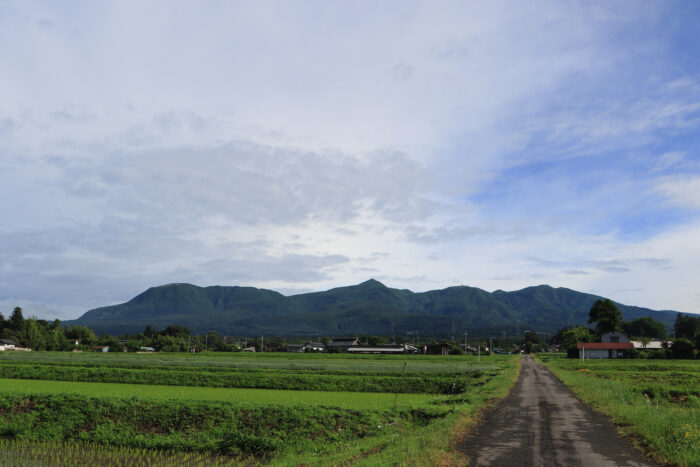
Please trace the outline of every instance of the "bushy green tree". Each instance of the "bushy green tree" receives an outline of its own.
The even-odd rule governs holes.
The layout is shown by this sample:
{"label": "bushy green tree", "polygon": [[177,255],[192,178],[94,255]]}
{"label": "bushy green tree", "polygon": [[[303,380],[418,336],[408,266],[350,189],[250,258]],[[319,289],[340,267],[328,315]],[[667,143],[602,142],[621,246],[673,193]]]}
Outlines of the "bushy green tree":
{"label": "bushy green tree", "polygon": [[576,357],[578,353],[577,346],[578,342],[594,342],[594,336],[589,328],[582,326],[578,326],[572,328],[559,330],[554,339],[557,343],[567,351],[568,356],[572,357]]}
{"label": "bushy green tree", "polygon": [[91,348],[97,341],[95,333],[90,329],[86,326],[77,325],[75,326],[70,326],[66,327],[65,332],[65,336],[69,339],[78,339],[81,347],[87,349]]}
{"label": "bushy green tree", "polygon": [[650,317],[642,317],[629,322],[622,323],[622,328],[624,332],[630,336],[642,338],[665,339],[668,336],[666,327],[660,322]]}
{"label": "bushy green tree", "polygon": [[676,321],[674,325],[674,333],[676,338],[686,338],[692,340],[694,340],[699,333],[700,335],[700,318],[689,316],[685,316],[680,313],[678,313]]}
{"label": "bushy green tree", "polygon": [[35,350],[47,350],[47,343],[44,334],[40,328],[40,326],[35,319],[29,319],[24,326],[24,331],[22,340],[22,344]]}
{"label": "bushy green tree", "polygon": [[679,338],[674,340],[671,349],[672,354],[674,358],[681,358],[688,359],[693,358],[694,343],[690,339],[684,338]]}
{"label": "bushy green tree", "polygon": [[533,344],[537,345],[540,344],[540,340],[536,332],[531,331],[526,333],[525,334],[524,342],[527,346],[527,344]]}
{"label": "bushy green tree", "polygon": [[589,324],[596,323],[596,331],[601,334],[608,332],[612,332],[620,330],[620,325],[622,318],[622,314],[617,307],[614,302],[608,299],[596,301],[589,312]]}

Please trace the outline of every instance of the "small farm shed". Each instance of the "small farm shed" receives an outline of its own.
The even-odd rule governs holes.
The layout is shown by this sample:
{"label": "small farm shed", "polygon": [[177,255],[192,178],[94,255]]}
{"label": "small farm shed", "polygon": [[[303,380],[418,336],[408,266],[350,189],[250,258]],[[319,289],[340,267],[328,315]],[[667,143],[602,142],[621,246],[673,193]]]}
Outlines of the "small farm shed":
{"label": "small farm shed", "polygon": [[109,352],[110,346],[96,346],[95,349],[96,352],[101,352],[105,353]]}
{"label": "small farm shed", "polygon": [[424,345],[423,350],[423,354],[438,355],[449,355],[450,351],[450,345],[446,343],[442,343],[438,344],[428,344]]}
{"label": "small farm shed", "polygon": [[292,353],[302,353],[305,351],[304,348],[305,344],[288,344],[287,347],[287,352]]}
{"label": "small farm shed", "polygon": [[579,351],[579,358],[584,359],[611,359],[624,358],[629,350],[634,349],[634,345],[629,342],[606,342],[586,343],[580,342],[576,344]]}

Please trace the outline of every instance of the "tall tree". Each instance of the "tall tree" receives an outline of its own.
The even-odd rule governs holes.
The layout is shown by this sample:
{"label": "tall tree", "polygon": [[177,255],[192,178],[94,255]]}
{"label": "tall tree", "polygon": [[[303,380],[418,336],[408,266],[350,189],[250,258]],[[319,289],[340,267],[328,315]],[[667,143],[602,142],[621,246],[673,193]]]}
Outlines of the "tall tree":
{"label": "tall tree", "polygon": [[11,328],[16,331],[19,331],[24,323],[24,319],[21,307],[15,307],[9,320]]}
{"label": "tall tree", "polygon": [[597,321],[596,330],[600,333],[619,331],[622,318],[622,314],[617,307],[614,302],[608,299],[596,301],[589,312],[589,324],[596,323]]}
{"label": "tall tree", "polygon": [[685,338],[693,340],[697,337],[696,336],[700,331],[700,319],[693,317],[689,316],[685,316],[680,313],[678,313],[676,321],[674,325],[674,332],[676,338]]}

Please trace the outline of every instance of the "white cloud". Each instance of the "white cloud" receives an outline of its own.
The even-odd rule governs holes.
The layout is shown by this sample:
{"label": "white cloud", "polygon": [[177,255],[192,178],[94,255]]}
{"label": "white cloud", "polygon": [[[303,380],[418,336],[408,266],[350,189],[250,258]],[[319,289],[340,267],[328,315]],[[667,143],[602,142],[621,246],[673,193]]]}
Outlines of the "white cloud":
{"label": "white cloud", "polygon": [[676,177],[668,177],[661,179],[661,182],[653,189],[657,192],[663,195],[670,203],[681,207],[695,209],[700,209],[700,176],[680,176]]}

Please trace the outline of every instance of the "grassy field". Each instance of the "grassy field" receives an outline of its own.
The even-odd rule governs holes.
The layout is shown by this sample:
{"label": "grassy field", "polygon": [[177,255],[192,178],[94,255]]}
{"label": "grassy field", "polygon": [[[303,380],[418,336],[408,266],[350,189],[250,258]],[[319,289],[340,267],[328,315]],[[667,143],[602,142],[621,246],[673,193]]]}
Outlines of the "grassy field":
{"label": "grassy field", "polygon": [[589,360],[583,361],[558,357],[539,357],[541,360],[568,386],[584,401],[596,409],[611,416],[622,432],[637,442],[642,448],[651,453],[660,463],[685,466],[700,466],[700,361],[694,360]]}
{"label": "grassy field", "polygon": [[[63,353],[0,353],[0,375],[12,377],[0,379],[0,451],[11,452],[28,462],[42,463],[41,459],[65,458],[65,465],[75,464],[75,458],[98,459],[100,465],[202,465],[260,463],[275,465],[426,465],[444,462],[459,465],[465,461],[452,450],[451,442],[487,401],[504,395],[518,371],[518,357],[487,356],[477,365],[475,357],[388,356],[255,354],[199,355]],[[287,389],[255,389],[235,387],[239,383],[267,380]],[[384,381],[384,392],[363,392],[356,389],[367,386],[361,381]],[[168,381],[166,385],[149,384],[148,374],[156,374]],[[139,384],[122,384],[119,380],[138,376]],[[334,391],[314,391],[318,386],[335,384]],[[225,380],[230,387],[206,387]],[[33,379],[18,379],[23,374],[31,374]],[[90,378],[90,382],[80,382],[78,378]],[[400,376],[406,363],[406,376]]]}

